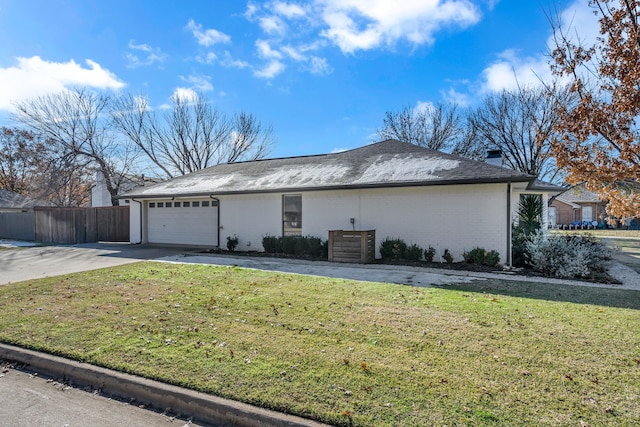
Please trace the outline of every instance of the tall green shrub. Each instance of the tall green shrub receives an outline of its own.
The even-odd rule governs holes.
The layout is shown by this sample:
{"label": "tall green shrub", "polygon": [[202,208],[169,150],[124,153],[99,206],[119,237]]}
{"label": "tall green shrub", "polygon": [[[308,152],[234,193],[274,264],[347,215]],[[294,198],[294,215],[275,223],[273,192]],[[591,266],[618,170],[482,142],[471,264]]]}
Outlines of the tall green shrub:
{"label": "tall green shrub", "polygon": [[519,267],[523,267],[531,264],[528,248],[528,243],[532,240],[533,236],[542,229],[543,204],[542,199],[539,195],[533,195],[523,195],[520,199],[518,211],[518,224],[512,226],[512,265]]}

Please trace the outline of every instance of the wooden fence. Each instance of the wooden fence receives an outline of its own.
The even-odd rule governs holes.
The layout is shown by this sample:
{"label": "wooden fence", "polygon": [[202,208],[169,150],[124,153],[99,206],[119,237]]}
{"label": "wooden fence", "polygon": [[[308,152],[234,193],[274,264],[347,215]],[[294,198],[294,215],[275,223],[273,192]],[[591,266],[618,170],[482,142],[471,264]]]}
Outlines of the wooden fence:
{"label": "wooden fence", "polygon": [[369,263],[374,261],[375,257],[375,230],[359,231],[333,230],[329,231],[328,254],[328,260],[335,262],[362,263]]}
{"label": "wooden fence", "polygon": [[37,207],[27,212],[0,212],[0,238],[35,241],[43,243],[70,244],[89,243],[101,241],[129,241],[129,231],[130,223],[128,206],[121,206],[117,207],[79,208],[63,208]]}
{"label": "wooden fence", "polygon": [[6,239],[24,241],[35,241],[35,215],[33,209],[13,209],[0,212],[0,239]]}

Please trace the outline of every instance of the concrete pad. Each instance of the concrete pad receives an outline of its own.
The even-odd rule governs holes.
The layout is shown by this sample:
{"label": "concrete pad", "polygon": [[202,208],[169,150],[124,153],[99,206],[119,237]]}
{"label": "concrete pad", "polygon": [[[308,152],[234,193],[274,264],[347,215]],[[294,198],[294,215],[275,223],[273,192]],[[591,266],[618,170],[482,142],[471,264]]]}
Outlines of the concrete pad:
{"label": "concrete pad", "polygon": [[167,247],[144,245],[133,245],[126,243],[97,243],[68,246],[44,246],[20,248],[0,251],[0,285],[27,280],[42,278],[116,266],[139,261],[177,254],[186,252],[184,248]]}

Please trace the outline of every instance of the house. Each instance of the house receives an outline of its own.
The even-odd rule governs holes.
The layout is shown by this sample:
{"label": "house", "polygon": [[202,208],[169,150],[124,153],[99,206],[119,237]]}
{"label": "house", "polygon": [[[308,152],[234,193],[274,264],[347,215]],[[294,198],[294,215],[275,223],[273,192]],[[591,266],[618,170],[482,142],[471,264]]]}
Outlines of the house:
{"label": "house", "polygon": [[607,202],[599,199],[598,194],[590,191],[586,188],[584,182],[573,186],[567,189],[552,199],[549,208],[549,225],[554,228],[572,228],[595,227],[638,228],[638,222],[635,218],[619,221],[605,221],[609,216],[606,211]]}
{"label": "house", "polygon": [[20,210],[31,209],[37,206],[50,206],[51,202],[33,199],[5,189],[0,189],[0,210],[7,210],[11,211]]}
{"label": "house", "polygon": [[432,246],[441,254],[447,248],[458,261],[464,252],[479,246],[499,252],[503,263],[510,263],[511,229],[521,193],[540,194],[546,206],[550,194],[556,195],[559,188],[542,183],[533,176],[483,162],[479,162],[394,140],[387,140],[348,151],[321,155],[260,160],[217,165],[154,185],[139,188],[121,196],[131,201],[131,242],[209,246],[215,247],[235,234],[239,239],[237,250],[262,250],[262,238],[267,235],[312,235],[327,239],[329,230],[351,229],[376,230],[377,246],[386,237],[397,238],[425,247]]}
{"label": "house", "polygon": [[[100,171],[96,171],[95,182],[91,189],[91,207],[99,207],[112,206],[111,196],[106,186],[104,176]],[[159,179],[146,177],[143,175],[125,175],[121,177],[120,189],[120,193],[124,193],[129,192],[138,187],[157,183],[162,181]],[[121,199],[119,204],[127,206],[130,202],[126,199]]]}

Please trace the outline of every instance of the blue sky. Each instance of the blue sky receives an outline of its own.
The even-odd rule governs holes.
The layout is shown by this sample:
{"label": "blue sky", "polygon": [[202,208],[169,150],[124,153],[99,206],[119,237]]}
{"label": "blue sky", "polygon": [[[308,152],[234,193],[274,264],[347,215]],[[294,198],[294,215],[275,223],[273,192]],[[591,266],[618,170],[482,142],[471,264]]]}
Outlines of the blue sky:
{"label": "blue sky", "polygon": [[[272,124],[277,142],[269,156],[276,157],[322,153],[361,146],[373,141],[386,111],[438,102],[454,102],[461,106],[474,106],[486,93],[514,87],[516,79],[522,84],[537,84],[540,78],[548,78],[547,45],[551,32],[545,13],[549,6],[546,1],[486,0],[368,0],[246,1],[24,0],[0,0],[0,125],[14,126],[10,119],[13,101],[84,85],[99,90],[147,95],[153,108],[162,108],[174,93],[202,92],[222,110],[230,113],[242,110],[254,113],[263,122]],[[595,28],[586,0],[558,1],[553,6],[587,34]]]}

